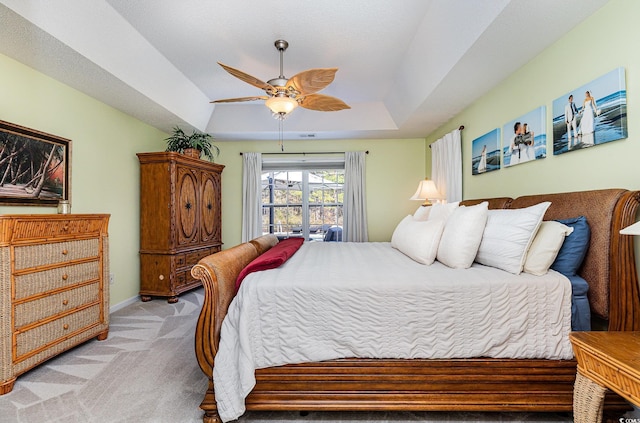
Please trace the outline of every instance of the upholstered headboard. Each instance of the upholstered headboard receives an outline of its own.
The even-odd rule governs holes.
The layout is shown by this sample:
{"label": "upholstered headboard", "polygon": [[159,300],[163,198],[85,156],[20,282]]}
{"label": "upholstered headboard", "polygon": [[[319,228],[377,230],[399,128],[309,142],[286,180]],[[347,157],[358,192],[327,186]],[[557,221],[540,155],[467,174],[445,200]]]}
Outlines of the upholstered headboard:
{"label": "upholstered headboard", "polygon": [[[619,230],[635,221],[636,213],[640,200],[640,192],[621,189],[606,189],[589,191],[523,196],[515,199],[503,198],[487,199],[490,208],[523,208],[545,201],[550,201],[551,205],[545,215],[544,220],[564,219],[580,216],[586,216],[591,230],[591,239],[587,254],[579,273],[589,284],[589,300],[593,313],[609,322],[609,330],[640,330],[640,300],[638,292],[638,281],[632,237],[619,234]],[[478,199],[462,201],[463,205],[473,205],[485,200]]]}

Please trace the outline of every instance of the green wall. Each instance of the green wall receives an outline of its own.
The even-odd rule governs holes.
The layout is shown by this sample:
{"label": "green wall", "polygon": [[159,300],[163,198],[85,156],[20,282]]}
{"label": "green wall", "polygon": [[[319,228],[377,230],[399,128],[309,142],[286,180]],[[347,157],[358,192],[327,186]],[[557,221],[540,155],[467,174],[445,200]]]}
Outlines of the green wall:
{"label": "green wall", "polygon": [[[158,151],[164,149],[164,133],[48,77],[5,56],[0,56],[0,119],[72,140],[71,181],[72,213],[111,213],[109,228],[110,242],[110,270],[114,275],[114,283],[111,287],[110,302],[112,306],[138,295],[139,287],[139,267],[138,260],[139,238],[139,167],[135,153],[143,151]],[[0,214],[23,214],[56,213],[56,208],[40,207],[0,206]]]}
{"label": "green wall", "polygon": [[[366,158],[366,187],[369,237],[370,241],[389,241],[396,224],[406,215],[413,212],[421,203],[407,200],[414,193],[419,181],[425,177],[424,157],[425,153],[425,139],[409,139],[407,140],[332,140],[310,141],[284,141],[285,152],[352,151],[370,151]],[[215,143],[221,148],[221,155],[216,161],[227,166],[223,171],[222,218],[223,240],[227,248],[241,242],[242,198],[242,157],[239,152],[278,153],[278,141],[272,141],[243,142],[233,141]]]}
{"label": "green wall", "polygon": [[[640,138],[640,106],[638,101],[640,88],[640,54],[636,53],[640,41],[640,28],[637,19],[640,14],[640,2],[633,0],[612,0],[601,9],[461,113],[426,138],[429,144],[462,124],[465,128],[462,134],[463,150],[463,197],[467,199],[500,196],[515,196],[539,193],[608,188],[640,189]],[[618,67],[625,67],[628,108],[628,138],[582,150],[554,156],[552,145],[552,101]],[[543,105],[547,108],[547,158],[476,176],[471,174],[471,144],[474,139],[496,128],[502,128],[505,123]],[[430,149],[427,149],[427,170],[431,167]],[[583,98],[583,92],[575,95],[579,105]]]}

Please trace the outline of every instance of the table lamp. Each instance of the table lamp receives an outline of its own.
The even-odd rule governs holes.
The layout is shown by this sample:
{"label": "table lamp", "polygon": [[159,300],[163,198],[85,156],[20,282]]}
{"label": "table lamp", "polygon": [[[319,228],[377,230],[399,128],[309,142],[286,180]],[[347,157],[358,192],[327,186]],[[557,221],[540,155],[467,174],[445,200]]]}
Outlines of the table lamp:
{"label": "table lamp", "polygon": [[433,180],[427,179],[420,181],[418,188],[415,193],[409,200],[424,200],[423,206],[429,206],[432,204],[429,200],[439,200],[444,198],[437,189]]}

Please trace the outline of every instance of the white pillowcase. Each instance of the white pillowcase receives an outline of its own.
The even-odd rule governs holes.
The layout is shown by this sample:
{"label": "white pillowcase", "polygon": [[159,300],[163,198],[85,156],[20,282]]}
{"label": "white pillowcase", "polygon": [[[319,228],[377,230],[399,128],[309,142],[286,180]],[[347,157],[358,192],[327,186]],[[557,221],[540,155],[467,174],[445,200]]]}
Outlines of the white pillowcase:
{"label": "white pillowcase", "polygon": [[439,220],[435,221],[417,221],[409,214],[398,224],[392,236],[391,242],[391,246],[397,249],[417,262],[428,265],[432,264],[435,260],[440,240],[445,223]]}
{"label": "white pillowcase", "polygon": [[419,221],[425,221],[429,219],[430,212],[432,207],[430,206],[421,206],[414,212],[413,217],[413,219]]}
{"label": "white pillowcase", "polygon": [[462,206],[456,208],[448,219],[441,238],[437,254],[437,260],[449,267],[456,268],[467,268],[471,266],[473,262],[481,242],[487,218],[488,206],[487,201],[480,204],[466,207]]}
{"label": "white pillowcase", "polygon": [[431,211],[429,215],[429,220],[436,220],[440,219],[445,221],[450,217],[454,210],[459,207],[459,202],[455,202],[451,203],[447,203],[445,204],[441,203],[437,203],[431,206]]}
{"label": "white pillowcase", "polygon": [[520,209],[507,209],[489,210],[485,229],[476,258],[476,262],[489,266],[498,268],[514,274],[520,274],[523,268],[526,254],[535,236],[550,202],[544,202],[536,205]]}
{"label": "white pillowcase", "polygon": [[546,274],[556,258],[558,253],[564,242],[565,238],[573,232],[574,228],[568,226],[556,221],[543,221],[540,226],[527,253],[524,268],[524,272],[531,274],[540,276]]}

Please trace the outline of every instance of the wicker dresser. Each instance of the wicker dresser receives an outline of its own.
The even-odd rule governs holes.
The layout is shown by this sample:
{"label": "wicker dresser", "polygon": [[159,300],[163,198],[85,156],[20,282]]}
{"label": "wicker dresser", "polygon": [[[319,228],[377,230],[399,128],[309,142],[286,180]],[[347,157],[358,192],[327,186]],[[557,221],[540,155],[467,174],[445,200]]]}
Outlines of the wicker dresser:
{"label": "wicker dresser", "polygon": [[93,337],[103,340],[107,338],[109,317],[108,310],[108,237],[107,230],[109,215],[88,214],[78,215],[0,215],[0,395],[11,391],[17,376],[50,358]]}

